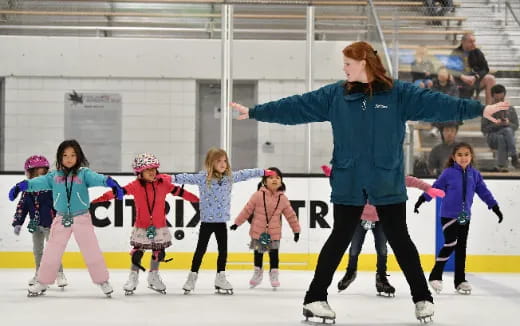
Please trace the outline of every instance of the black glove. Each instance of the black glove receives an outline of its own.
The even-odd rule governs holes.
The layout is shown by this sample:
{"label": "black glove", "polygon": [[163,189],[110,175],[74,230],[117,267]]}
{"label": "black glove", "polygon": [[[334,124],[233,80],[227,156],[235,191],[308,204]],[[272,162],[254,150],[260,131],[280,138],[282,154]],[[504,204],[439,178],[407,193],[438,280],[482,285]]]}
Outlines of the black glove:
{"label": "black glove", "polygon": [[300,234],[298,233],[294,233],[294,241],[297,242],[298,242]]}
{"label": "black glove", "polygon": [[238,227],[238,225],[234,224],[230,226],[230,230],[235,231]]}
{"label": "black glove", "polygon": [[418,215],[419,211],[418,209],[426,200],[425,198],[422,194],[418,199],[416,203],[415,204],[414,209],[414,213],[417,213]]}
{"label": "black glove", "polygon": [[496,205],[492,207],[493,212],[497,215],[498,219],[498,223],[501,223],[503,220],[503,215],[501,211],[500,210],[498,205]]}
{"label": "black glove", "polygon": [[143,256],[144,252],[141,250],[133,249],[131,252],[132,259],[131,257],[132,264],[142,270],[143,272],[147,270],[141,265],[141,260]]}
{"label": "black glove", "polygon": [[165,259],[166,255],[165,250],[163,249],[159,250],[155,250],[152,252],[152,256],[153,260],[160,262],[169,262],[173,260],[173,258],[167,259]]}

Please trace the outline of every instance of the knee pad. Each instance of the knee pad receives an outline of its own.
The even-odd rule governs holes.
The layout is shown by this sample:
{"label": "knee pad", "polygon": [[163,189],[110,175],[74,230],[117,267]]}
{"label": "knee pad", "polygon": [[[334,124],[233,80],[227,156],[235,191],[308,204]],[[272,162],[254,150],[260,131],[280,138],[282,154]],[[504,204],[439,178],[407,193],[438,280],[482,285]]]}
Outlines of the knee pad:
{"label": "knee pad", "polygon": [[132,264],[137,267],[143,271],[147,271],[146,270],[141,264],[141,261],[144,254],[145,253],[141,250],[135,248],[133,249],[132,249],[130,253],[131,257]]}

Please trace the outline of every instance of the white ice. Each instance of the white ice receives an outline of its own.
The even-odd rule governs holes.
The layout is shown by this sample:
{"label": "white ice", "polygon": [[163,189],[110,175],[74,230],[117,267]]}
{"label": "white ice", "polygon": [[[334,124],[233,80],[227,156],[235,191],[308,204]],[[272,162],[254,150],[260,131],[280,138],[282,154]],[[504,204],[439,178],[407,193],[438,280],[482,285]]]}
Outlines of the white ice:
{"label": "white ice", "polygon": [[[106,298],[98,286],[93,285],[86,270],[65,270],[69,283],[63,292],[53,284],[42,297],[27,297],[27,282],[34,273],[28,269],[0,269],[0,319],[2,325],[50,325],[54,326],[133,325],[145,326],[152,325],[220,325],[224,326],[239,325],[303,325],[302,306],[303,297],[312,277],[313,272],[282,270],[280,274],[281,287],[273,292],[268,280],[268,274],[264,273],[264,281],[256,289],[250,289],[248,282],[253,271],[231,270],[227,272],[228,278],[234,287],[234,295],[215,295],[213,285],[215,272],[203,270],[199,274],[196,290],[192,294],[184,295],[181,289],[189,271],[165,270],[160,273],[167,287],[167,295],[159,294],[147,288],[146,275],[141,273],[138,287],[134,295],[125,297],[122,287],[128,275],[128,270],[110,270],[110,279],[115,291],[112,298]],[[473,287],[472,295],[460,295],[453,290],[453,275],[445,272],[443,293],[434,296],[435,304],[434,325],[492,325],[497,326],[518,325],[520,306],[520,274],[468,274],[467,278]],[[343,274],[338,272],[329,290],[329,303],[337,314],[336,325],[419,325],[414,315],[414,308],[404,276],[399,272],[391,272],[389,280],[396,288],[396,298],[391,298],[376,296],[373,272],[359,272],[356,281],[345,291],[338,293],[335,286]]]}

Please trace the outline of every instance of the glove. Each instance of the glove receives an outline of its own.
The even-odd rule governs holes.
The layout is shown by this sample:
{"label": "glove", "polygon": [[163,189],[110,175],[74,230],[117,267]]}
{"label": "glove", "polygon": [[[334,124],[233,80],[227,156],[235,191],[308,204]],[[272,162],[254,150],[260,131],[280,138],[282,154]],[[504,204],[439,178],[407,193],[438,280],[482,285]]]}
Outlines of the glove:
{"label": "glove", "polygon": [[117,182],[112,177],[108,177],[106,181],[106,185],[111,188],[117,200],[122,200],[125,194],[124,191]]}
{"label": "glove", "polygon": [[172,195],[181,197],[182,198],[190,202],[195,203],[199,202],[200,201],[199,197],[198,197],[192,193],[184,189],[184,185],[180,186],[182,187],[175,186],[171,193]]}
{"label": "glove", "polygon": [[18,236],[19,236],[19,235],[21,231],[21,225],[18,225],[14,226],[14,234]]}
{"label": "glove", "polygon": [[422,194],[418,199],[416,203],[415,204],[414,209],[414,213],[417,213],[418,215],[419,211],[418,209],[426,200]]}
{"label": "glove", "polygon": [[324,176],[330,177],[331,173],[331,169],[332,170],[330,166],[326,165],[322,165],[321,168],[323,172],[326,175]]}
{"label": "glove", "polygon": [[275,176],[276,174],[277,173],[271,170],[264,170],[264,176]]}
{"label": "glove", "polygon": [[164,249],[160,249],[162,250],[154,250],[152,253],[152,259],[159,262],[169,262],[173,260],[173,258],[165,259],[166,254]]}
{"label": "glove", "polygon": [[141,260],[143,256],[144,252],[141,250],[136,249],[132,249],[130,252],[132,264],[134,265],[143,271],[143,272],[147,270],[141,265]]}
{"label": "glove", "polygon": [[433,198],[438,197],[443,198],[445,196],[445,192],[443,190],[431,187],[426,193],[431,197]]}
{"label": "glove", "polygon": [[18,183],[13,187],[10,189],[9,194],[9,199],[10,201],[14,201],[19,193],[19,192],[24,191],[26,191],[28,188],[28,182],[25,180]]}
{"label": "glove", "polygon": [[496,205],[492,207],[493,212],[497,215],[498,219],[498,223],[501,223],[503,220],[503,215],[501,211],[500,210],[498,205]]}
{"label": "glove", "polygon": [[230,226],[230,230],[235,231],[238,227],[238,225],[234,224]]}
{"label": "glove", "polygon": [[296,232],[295,234],[294,232],[294,241],[297,242],[298,242],[300,234]]}

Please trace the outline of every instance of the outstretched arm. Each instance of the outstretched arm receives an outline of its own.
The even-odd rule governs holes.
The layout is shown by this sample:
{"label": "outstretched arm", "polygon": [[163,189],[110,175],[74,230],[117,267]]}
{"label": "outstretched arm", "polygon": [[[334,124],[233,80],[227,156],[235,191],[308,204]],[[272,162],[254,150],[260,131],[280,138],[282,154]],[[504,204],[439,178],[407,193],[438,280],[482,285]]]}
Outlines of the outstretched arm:
{"label": "outstretched arm", "polygon": [[181,187],[174,185],[173,190],[170,192],[172,195],[180,197],[190,202],[196,203],[200,201],[198,197],[194,194],[184,189],[184,185],[181,186]]}

